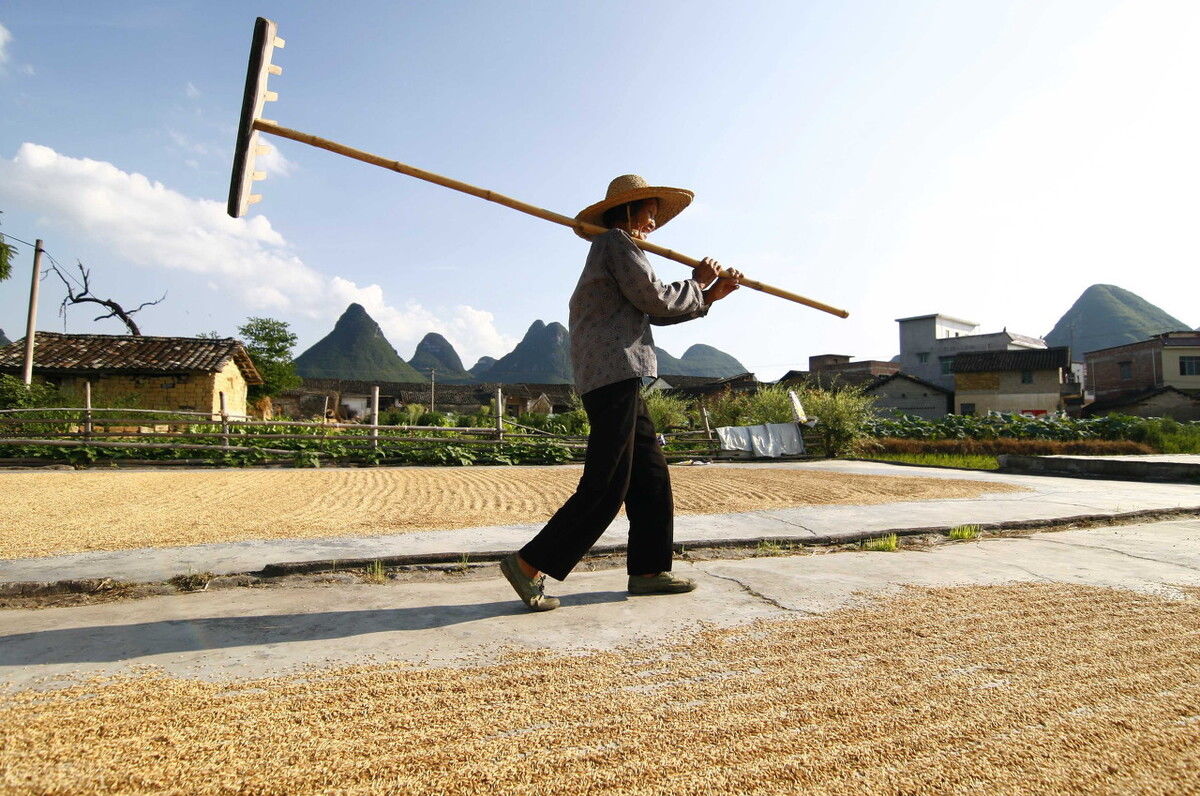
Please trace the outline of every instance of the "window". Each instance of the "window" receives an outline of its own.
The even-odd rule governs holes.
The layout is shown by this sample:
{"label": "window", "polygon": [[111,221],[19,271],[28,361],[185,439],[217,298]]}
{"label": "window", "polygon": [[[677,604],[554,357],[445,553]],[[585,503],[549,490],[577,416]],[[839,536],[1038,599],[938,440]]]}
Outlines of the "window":
{"label": "window", "polygon": [[918,352],[917,355],[917,359],[919,363],[923,364],[928,363],[929,359],[929,352]]}
{"label": "window", "polygon": [[950,374],[954,356],[944,356],[939,358],[940,373],[944,375]]}
{"label": "window", "polygon": [[974,415],[976,410],[976,405],[973,403],[962,403],[960,406],[960,414],[965,415]]}
{"label": "window", "polygon": [[1022,370],[1021,373],[1021,384],[1033,384],[1033,372],[1030,370]]}
{"label": "window", "polygon": [[1200,356],[1181,356],[1179,362],[1179,374],[1182,376],[1193,376],[1200,375]]}
{"label": "window", "polygon": [[1119,378],[1124,381],[1132,380],[1133,376],[1132,371],[1132,362],[1130,361],[1118,362],[1119,374]]}

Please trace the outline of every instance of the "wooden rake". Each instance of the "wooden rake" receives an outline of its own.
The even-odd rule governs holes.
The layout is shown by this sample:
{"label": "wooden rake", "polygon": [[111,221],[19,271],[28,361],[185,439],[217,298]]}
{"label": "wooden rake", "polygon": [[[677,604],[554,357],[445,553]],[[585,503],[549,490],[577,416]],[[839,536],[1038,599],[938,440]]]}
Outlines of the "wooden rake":
{"label": "wooden rake", "polygon": [[[266,178],[266,173],[254,169],[254,158],[270,150],[261,142],[259,132],[269,133],[497,203],[530,215],[568,227],[589,237],[606,232],[605,228],[541,208],[504,195],[313,135],[282,126],[261,116],[265,102],[277,100],[277,93],[267,88],[268,76],[282,74],[282,68],[271,63],[274,48],[284,48],[285,42],[276,35],[276,23],[260,16],[256,21],[249,60],[233,165],[227,210],[231,217],[243,216],[250,205],[261,200],[261,195],[252,193],[253,182]],[[756,280],[741,277],[742,285],[844,318],[849,317],[847,311]],[[700,260],[644,240],[633,241],[641,249],[692,267],[699,266]]]}

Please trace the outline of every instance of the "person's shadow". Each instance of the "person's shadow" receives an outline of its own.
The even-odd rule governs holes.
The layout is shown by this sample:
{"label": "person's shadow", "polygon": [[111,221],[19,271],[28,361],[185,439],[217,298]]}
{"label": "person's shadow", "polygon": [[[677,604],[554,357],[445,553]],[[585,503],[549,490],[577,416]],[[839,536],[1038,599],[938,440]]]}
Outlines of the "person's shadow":
{"label": "person's shadow", "polygon": [[[379,632],[418,631],[500,617],[530,613],[515,599],[495,602],[382,609],[163,620],[123,625],[86,626],[0,636],[0,666],[28,666],[45,664],[115,662],[160,654],[332,639]],[[619,590],[562,595],[562,608],[626,601],[627,594]]]}

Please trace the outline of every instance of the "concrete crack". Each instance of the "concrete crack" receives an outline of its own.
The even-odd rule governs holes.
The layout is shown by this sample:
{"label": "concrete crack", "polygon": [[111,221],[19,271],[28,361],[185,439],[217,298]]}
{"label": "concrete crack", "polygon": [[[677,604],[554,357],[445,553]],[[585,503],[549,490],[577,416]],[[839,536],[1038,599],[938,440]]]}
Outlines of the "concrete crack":
{"label": "concrete crack", "polygon": [[768,514],[763,514],[763,516],[774,521],[804,530],[811,534],[817,534],[812,529],[800,523],[788,520]]}
{"label": "concrete crack", "polygon": [[811,616],[821,616],[819,613],[797,608],[787,606],[772,598],[754,589],[737,578],[717,574],[707,570],[697,567],[700,571],[709,576],[734,583],[747,593],[756,598],[778,609],[790,612],[803,614]]}
{"label": "concrete crack", "polygon": [[1193,566],[1172,561],[1168,561],[1146,556],[1137,555],[1119,549],[1098,545],[1091,545],[1068,542],[1060,540],[1045,538],[1039,538],[1040,541],[1087,550],[1103,550],[1131,558],[1159,564],[1164,564],[1200,572],[1200,567]]}

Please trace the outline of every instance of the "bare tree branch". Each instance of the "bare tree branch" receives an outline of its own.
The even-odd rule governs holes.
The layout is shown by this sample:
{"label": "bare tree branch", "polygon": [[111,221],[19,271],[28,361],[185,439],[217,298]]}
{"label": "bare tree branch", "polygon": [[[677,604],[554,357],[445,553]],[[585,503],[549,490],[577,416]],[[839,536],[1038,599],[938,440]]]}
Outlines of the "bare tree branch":
{"label": "bare tree branch", "polygon": [[50,268],[64,284],[67,294],[60,305],[59,314],[65,317],[66,310],[69,305],[89,303],[97,304],[107,308],[109,312],[96,317],[95,321],[116,317],[124,323],[132,336],[141,336],[141,331],[131,316],[145,307],[157,305],[166,299],[166,291],[158,300],[145,302],[131,310],[125,310],[116,300],[99,298],[91,294],[90,283],[90,270],[85,268],[81,262],[77,262],[81,279],[76,281],[80,283],[82,289],[77,291],[62,271],[53,263]]}

